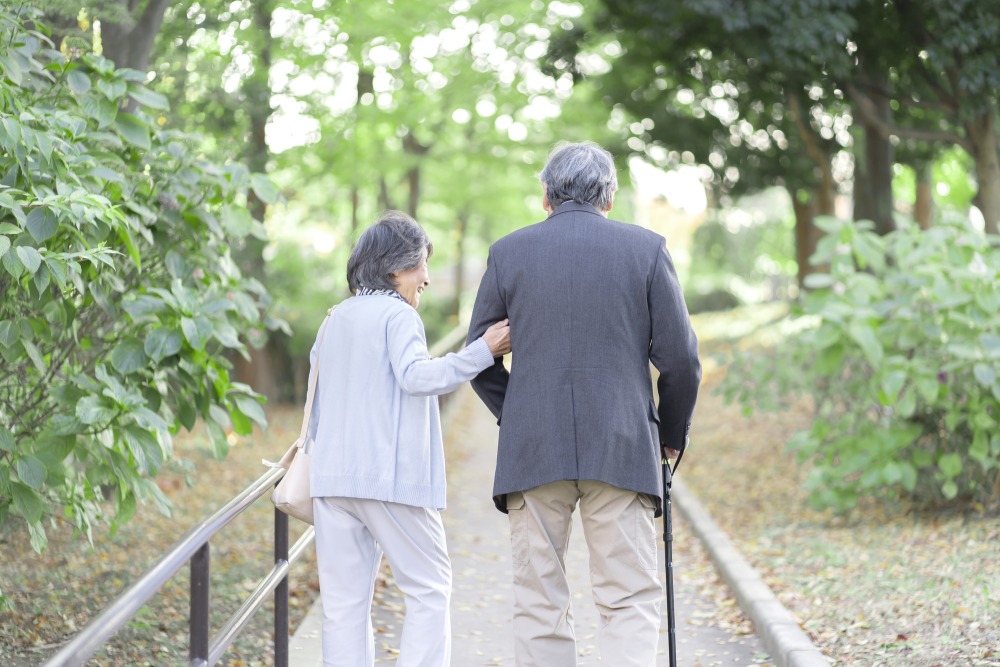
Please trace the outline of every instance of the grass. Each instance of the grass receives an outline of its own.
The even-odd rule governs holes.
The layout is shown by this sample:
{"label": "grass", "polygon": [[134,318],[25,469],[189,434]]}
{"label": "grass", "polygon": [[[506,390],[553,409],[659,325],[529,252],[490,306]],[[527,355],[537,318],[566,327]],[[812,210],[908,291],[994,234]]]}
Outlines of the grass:
{"label": "grass", "polygon": [[[157,482],[174,504],[173,518],[162,517],[151,505],[141,506],[135,518],[114,536],[95,529],[93,549],[62,522],[49,529],[50,547],[42,554],[35,554],[16,521],[0,531],[0,587],[13,599],[15,610],[0,613],[0,664],[9,667],[35,666],[55,654],[59,648],[165,553],[186,530],[215,511],[265,472],[261,458],[277,459],[298,434],[302,409],[280,408],[268,410],[269,430],[237,441],[225,462],[212,459],[200,432],[175,438],[176,453],[196,465],[192,486],[188,486],[181,468],[161,473]],[[233,614],[272,565],[273,509],[264,498],[225,528],[211,543],[211,597],[213,634]],[[186,664],[188,648],[188,570],[186,566],[87,664],[138,667],[147,665]],[[272,665],[273,604],[267,603],[219,664],[228,667],[256,667]],[[292,571],[290,582],[291,628],[297,626],[318,591],[314,552],[311,548]],[[293,542],[302,531],[302,525],[292,519]]]}
{"label": "grass", "polygon": [[801,485],[809,469],[784,450],[784,443],[799,429],[808,428],[813,414],[806,398],[784,412],[742,416],[739,405],[726,406],[715,392],[725,374],[725,351],[738,341],[726,333],[741,328],[739,333],[772,343],[779,335],[773,312],[756,315],[738,311],[695,319],[707,367],[692,431],[692,449],[680,474],[821,649],[838,665],[864,667],[896,666],[925,667],[1000,665],[1000,517],[986,509],[925,514],[904,503],[891,505],[865,498],[850,515],[841,516],[809,509]]}

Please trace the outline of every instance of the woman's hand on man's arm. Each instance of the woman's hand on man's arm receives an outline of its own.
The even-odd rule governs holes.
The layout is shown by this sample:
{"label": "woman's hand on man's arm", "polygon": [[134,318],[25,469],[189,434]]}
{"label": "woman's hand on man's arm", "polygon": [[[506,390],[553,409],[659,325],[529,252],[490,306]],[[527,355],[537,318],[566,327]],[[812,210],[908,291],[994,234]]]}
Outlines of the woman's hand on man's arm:
{"label": "woman's hand on man's arm", "polygon": [[511,352],[509,320],[505,319],[495,323],[489,327],[483,335],[483,337],[489,347],[491,352],[495,358],[504,356]]}

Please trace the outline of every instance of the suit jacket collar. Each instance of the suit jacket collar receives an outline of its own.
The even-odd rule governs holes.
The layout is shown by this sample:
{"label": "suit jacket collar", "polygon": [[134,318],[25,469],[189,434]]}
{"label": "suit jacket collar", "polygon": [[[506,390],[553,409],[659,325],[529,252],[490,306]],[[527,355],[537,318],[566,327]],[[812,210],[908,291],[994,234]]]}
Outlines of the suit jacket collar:
{"label": "suit jacket collar", "polygon": [[551,219],[564,213],[571,212],[577,212],[590,213],[606,218],[596,207],[588,203],[581,203],[571,200],[565,202],[558,207],[549,215],[547,219]]}

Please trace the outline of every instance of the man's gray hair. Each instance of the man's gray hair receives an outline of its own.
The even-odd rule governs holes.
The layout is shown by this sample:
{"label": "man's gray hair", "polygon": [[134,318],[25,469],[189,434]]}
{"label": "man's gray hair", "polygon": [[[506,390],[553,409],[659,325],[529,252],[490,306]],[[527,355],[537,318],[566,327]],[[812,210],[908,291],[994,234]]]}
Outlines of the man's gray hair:
{"label": "man's gray hair", "polygon": [[426,233],[412,217],[400,211],[390,210],[383,213],[377,222],[363,232],[352,251],[347,266],[347,278],[350,290],[355,293],[362,287],[379,290],[395,290],[399,286],[391,275],[418,267],[424,259],[424,249],[428,258],[433,252],[433,245]]}
{"label": "man's gray hair", "polygon": [[607,150],[592,142],[566,143],[557,145],[551,154],[545,167],[540,174],[540,179],[545,187],[548,200],[553,210],[567,201],[590,204],[603,211],[609,208],[614,194],[618,188],[617,177],[613,157]]}

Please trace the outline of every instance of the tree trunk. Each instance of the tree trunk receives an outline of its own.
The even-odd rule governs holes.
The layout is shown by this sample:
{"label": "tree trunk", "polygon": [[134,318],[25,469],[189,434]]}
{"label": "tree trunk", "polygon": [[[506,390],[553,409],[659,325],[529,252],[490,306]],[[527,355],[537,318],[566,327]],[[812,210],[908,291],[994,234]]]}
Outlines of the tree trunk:
{"label": "tree trunk", "polygon": [[863,132],[856,132],[854,136],[853,204],[852,219],[857,220],[875,220],[875,208],[870,180],[867,173],[868,168],[867,163],[865,145],[867,138],[867,134]]}
{"label": "tree trunk", "polygon": [[995,122],[996,109],[991,105],[984,113],[965,125],[967,134],[972,144],[972,155],[975,160],[979,192],[977,202],[985,220],[985,228],[988,233],[997,234],[1000,220],[1000,158],[998,158],[998,143]]}
{"label": "tree trunk", "polygon": [[104,47],[104,56],[115,63],[118,68],[131,68],[145,72],[155,39],[160,29],[166,9],[171,5],[171,0],[149,0],[148,4],[133,26],[126,26],[111,24],[104,25],[102,29],[102,40]]}
{"label": "tree trunk", "polygon": [[[895,150],[888,137],[884,135],[880,126],[863,122],[865,136],[864,156],[865,160],[865,176],[871,204],[871,218],[875,223],[876,231],[883,236],[896,228],[893,214],[894,204],[892,185]],[[891,111],[888,98],[879,95],[872,98],[873,105],[880,121],[886,124],[891,123]]]}
{"label": "tree trunk", "polygon": [[417,219],[417,212],[420,196],[420,167],[413,167],[407,172],[408,190],[408,212],[411,217]]}
{"label": "tree trunk", "polygon": [[351,192],[351,218],[350,237],[352,244],[358,238],[359,216],[359,204],[360,206],[359,191],[357,185],[352,185]]}
{"label": "tree trunk", "polygon": [[[269,0],[259,0],[253,4],[252,18],[254,29],[252,47],[255,53],[254,71],[243,84],[249,119],[248,140],[244,145],[243,158],[251,172],[264,173],[270,156],[265,131],[271,112],[270,100],[271,96],[269,77],[272,61],[272,45],[271,30],[273,3]],[[275,402],[288,400],[293,397],[284,394],[282,388],[293,384],[291,365],[276,361],[287,356],[287,339],[271,335],[262,348],[249,348],[250,362],[240,359],[235,365],[235,376]],[[244,276],[254,278],[263,282],[265,277],[265,264],[263,259],[264,241],[254,236],[247,236],[234,254]],[[252,190],[248,193],[247,207],[254,219],[263,222],[267,206]]]}
{"label": "tree trunk", "polygon": [[798,284],[801,291],[805,288],[804,283],[806,276],[818,270],[809,263],[809,259],[814,252],[819,236],[819,231],[814,224],[817,206],[817,196],[809,194],[806,190],[793,190],[789,190],[792,201],[795,218],[795,247],[798,270]]}
{"label": "tree trunk", "polygon": [[384,175],[380,175],[379,180],[379,198],[378,196],[379,205],[382,210],[387,210],[394,209],[392,201]]}
{"label": "tree trunk", "polygon": [[932,165],[931,161],[915,165],[916,177],[916,190],[913,215],[920,228],[926,230],[932,225],[933,213],[933,196]]}
{"label": "tree trunk", "polygon": [[465,280],[464,265],[465,261],[465,238],[468,225],[468,214],[464,211],[458,215],[456,222],[456,254],[454,268],[454,297],[453,314],[456,324],[461,320],[461,301],[465,286],[464,284]]}

